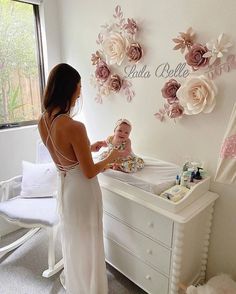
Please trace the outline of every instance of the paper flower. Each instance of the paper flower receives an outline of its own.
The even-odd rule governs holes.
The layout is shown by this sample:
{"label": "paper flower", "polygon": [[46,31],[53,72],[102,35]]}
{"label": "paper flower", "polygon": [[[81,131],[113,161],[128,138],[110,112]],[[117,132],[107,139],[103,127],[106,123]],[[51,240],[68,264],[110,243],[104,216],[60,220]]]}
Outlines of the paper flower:
{"label": "paper flower", "polygon": [[184,113],[188,115],[198,114],[202,112],[206,113],[210,113],[214,109],[216,102],[215,97],[217,93],[217,89],[214,83],[203,75],[200,76],[187,78],[184,84],[180,87],[176,93],[180,103],[184,109]]}
{"label": "paper flower", "polygon": [[138,43],[131,43],[127,51],[127,56],[130,62],[131,61],[137,62],[142,58],[143,54],[143,51],[141,45]]}
{"label": "paper flower", "polygon": [[110,70],[105,62],[101,61],[102,62],[98,63],[96,68],[95,73],[96,78],[100,80],[105,82],[108,78],[110,74]]}
{"label": "paper flower", "polygon": [[161,90],[162,94],[163,97],[169,99],[171,101],[175,100],[176,98],[176,93],[180,86],[181,86],[180,83],[179,83],[174,79],[172,79],[167,82],[166,82],[164,86]]}
{"label": "paper flower", "polygon": [[171,104],[168,109],[167,111],[167,115],[171,118],[177,118],[182,116],[184,112],[184,108],[178,103],[173,103],[175,104]]}
{"label": "paper flower", "polygon": [[191,46],[188,52],[185,56],[185,59],[188,65],[190,65],[194,71],[198,70],[199,68],[204,67],[208,65],[209,59],[206,55],[206,54],[208,51],[207,47],[200,44],[195,44]]}
{"label": "paper flower", "polygon": [[111,76],[109,82],[109,87],[111,91],[118,92],[120,91],[122,85],[122,81],[120,77],[116,74],[115,74]]}
{"label": "paper flower", "polygon": [[184,111],[184,108],[180,105],[179,100],[176,95],[176,94],[178,90],[181,86],[180,82],[179,84],[175,79],[170,79],[169,81],[165,83],[164,87],[161,89],[162,95],[166,100],[168,102],[164,104],[164,108],[160,109],[159,112],[155,113],[155,117],[161,121],[163,121],[166,114],[169,118],[174,119],[182,116]]}
{"label": "paper flower", "polygon": [[176,38],[172,39],[177,45],[172,49],[177,50],[181,49],[181,53],[184,53],[185,50],[190,48],[194,43],[195,37],[196,37],[194,32],[193,31],[191,27],[188,29],[186,33],[182,32],[178,33],[181,34]]}
{"label": "paper flower", "polygon": [[91,59],[92,65],[97,66],[91,79],[91,83],[98,91],[95,100],[99,103],[103,103],[103,97],[115,92],[117,93],[121,91],[126,97],[128,102],[131,101],[135,94],[132,89],[132,83],[120,75],[115,67],[120,66],[125,62],[137,63],[143,56],[143,50],[141,44],[136,41],[136,35],[138,31],[138,26],[135,20],[131,18],[125,19],[121,10],[121,8],[118,4],[115,9],[115,13],[113,15],[115,23],[102,25],[102,30],[98,35],[96,43],[101,46],[101,49],[92,54]]}
{"label": "paper flower", "polygon": [[227,36],[223,33],[215,40],[209,42],[204,45],[200,42],[196,42],[196,36],[191,27],[189,28],[186,33],[180,33],[179,37],[172,39],[176,44],[173,49],[176,50],[180,49],[181,53],[185,53],[185,58],[186,62],[193,70],[187,78],[180,84],[177,80],[172,79],[165,83],[165,84],[161,90],[162,96],[166,99],[163,108],[159,109],[159,112],[155,113],[155,117],[161,121],[163,121],[166,115],[170,118],[180,117],[184,115],[190,115],[202,113],[209,113],[215,108],[217,89],[215,85],[212,81],[214,78],[218,77],[224,72],[228,72],[236,68],[236,55],[232,54],[227,56],[222,63],[222,59],[232,45]]}
{"label": "paper flower", "polygon": [[92,54],[91,59],[93,65],[99,64],[98,63],[101,59],[101,58],[100,54],[97,50],[95,54]]}
{"label": "paper flower", "polygon": [[102,44],[103,53],[104,53],[106,58],[106,62],[109,64],[114,64],[121,65],[126,55],[126,52],[129,44],[128,40],[119,33],[117,32],[110,32],[105,39]]}
{"label": "paper flower", "polygon": [[221,59],[226,52],[228,52],[228,49],[233,46],[231,42],[229,42],[229,38],[223,33],[221,33],[217,40],[213,40],[207,43],[206,46],[208,48],[208,52],[205,53],[203,57],[209,58],[210,59],[209,64],[212,65],[217,59]]}

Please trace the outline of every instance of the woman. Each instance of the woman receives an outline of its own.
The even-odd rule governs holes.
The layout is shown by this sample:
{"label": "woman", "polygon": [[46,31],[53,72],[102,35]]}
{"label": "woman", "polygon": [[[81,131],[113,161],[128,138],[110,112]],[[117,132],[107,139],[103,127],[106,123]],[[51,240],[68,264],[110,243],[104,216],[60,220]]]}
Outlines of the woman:
{"label": "woman", "polygon": [[111,163],[118,157],[122,156],[122,152],[115,150],[111,151],[106,158],[95,164],[92,158],[91,151],[98,151],[101,147],[103,142],[97,142],[92,145],[90,145],[85,126],[80,122],[72,120],[70,113],[80,95],[81,89],[81,79],[79,74],[74,68],[67,64],[62,63],[54,67],[50,73],[45,91],[43,103],[45,110],[38,124],[41,137],[59,170],[60,178],[60,184],[58,194],[58,200],[62,234],[62,244],[64,263],[66,286],[68,293],[73,294],[104,294],[108,292],[103,242],[102,211],[102,198],[100,188],[96,176],[99,172],[103,171],[107,164]]}

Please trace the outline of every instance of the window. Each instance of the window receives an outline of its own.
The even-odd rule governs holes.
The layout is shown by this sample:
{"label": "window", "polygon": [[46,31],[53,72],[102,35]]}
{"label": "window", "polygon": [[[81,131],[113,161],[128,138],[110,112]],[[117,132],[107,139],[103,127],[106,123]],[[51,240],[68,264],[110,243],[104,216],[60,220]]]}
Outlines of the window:
{"label": "window", "polygon": [[41,98],[44,85],[44,76],[40,27],[39,12],[39,8],[34,1],[24,1],[24,2],[9,0],[0,0],[0,128],[5,128],[33,124],[36,122],[41,112]]}

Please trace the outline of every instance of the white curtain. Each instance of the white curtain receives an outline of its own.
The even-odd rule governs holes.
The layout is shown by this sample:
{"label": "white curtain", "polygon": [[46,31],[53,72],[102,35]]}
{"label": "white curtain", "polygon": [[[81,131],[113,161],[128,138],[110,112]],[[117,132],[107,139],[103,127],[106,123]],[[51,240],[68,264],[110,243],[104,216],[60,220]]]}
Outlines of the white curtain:
{"label": "white curtain", "polygon": [[229,121],[224,138],[222,144],[217,168],[215,177],[215,181],[227,184],[231,184],[235,182],[236,182],[236,104],[235,102],[232,113],[230,117]]}

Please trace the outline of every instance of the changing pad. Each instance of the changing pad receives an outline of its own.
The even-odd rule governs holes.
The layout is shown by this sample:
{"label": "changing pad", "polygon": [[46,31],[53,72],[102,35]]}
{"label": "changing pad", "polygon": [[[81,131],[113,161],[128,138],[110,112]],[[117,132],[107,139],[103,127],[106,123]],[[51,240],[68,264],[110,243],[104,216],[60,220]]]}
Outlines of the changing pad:
{"label": "changing pad", "polygon": [[145,167],[141,170],[135,173],[126,173],[110,169],[103,172],[104,175],[111,177],[142,189],[148,192],[158,195],[165,190],[169,188],[174,185],[175,185],[175,181],[176,175],[180,173],[181,169],[179,166],[174,164],[157,159],[148,158],[142,157],[145,163]]}

